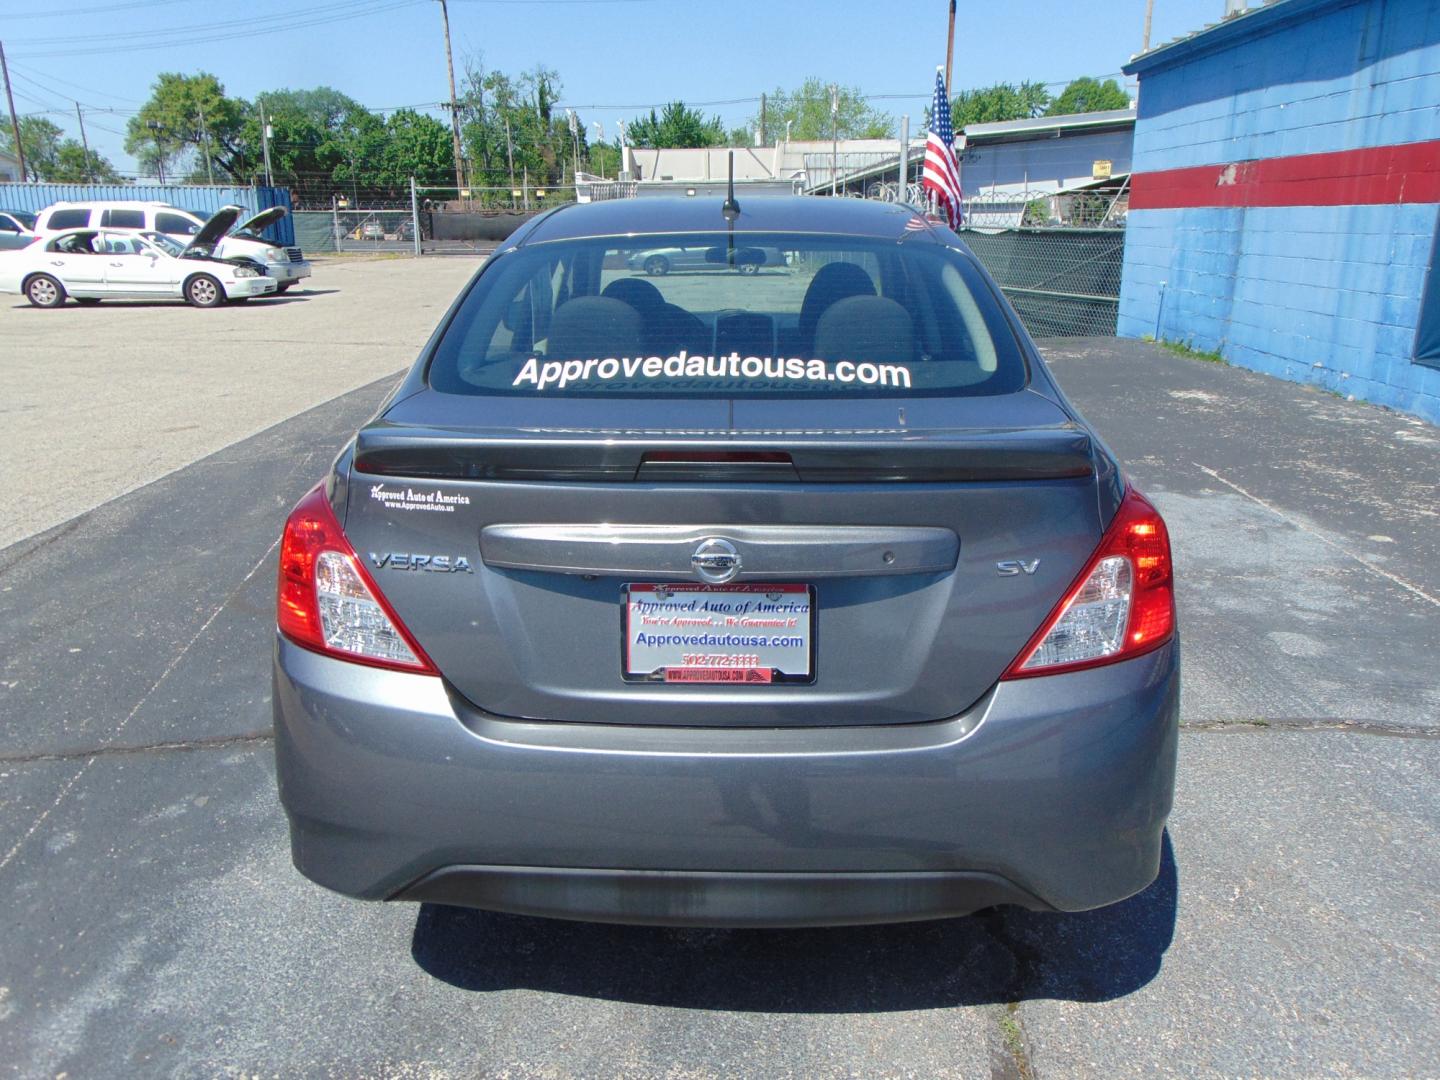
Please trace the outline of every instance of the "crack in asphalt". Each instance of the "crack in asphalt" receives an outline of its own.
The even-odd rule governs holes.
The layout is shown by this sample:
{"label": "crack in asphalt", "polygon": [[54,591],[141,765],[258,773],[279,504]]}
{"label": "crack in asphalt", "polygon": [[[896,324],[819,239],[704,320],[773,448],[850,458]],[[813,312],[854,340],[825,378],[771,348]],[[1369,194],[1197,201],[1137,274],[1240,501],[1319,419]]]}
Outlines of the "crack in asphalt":
{"label": "crack in asphalt", "polygon": [[274,739],[274,731],[267,730],[231,735],[212,736],[187,740],[174,740],[143,744],[121,745],[105,745],[77,750],[23,754],[0,754],[0,765],[23,764],[128,755],[181,751],[193,751],[271,743]]}
{"label": "crack in asphalt", "polygon": [[1304,523],[1288,513],[1223,476],[1217,471],[1197,462],[1192,462],[1201,472],[1255,503],[1298,530],[1317,539],[1377,575],[1387,580],[1430,604],[1440,607],[1440,599],[1411,582],[1377,565],[1365,557]]}
{"label": "crack in asphalt", "polygon": [[[224,598],[171,660],[111,733],[112,740],[119,737],[124,729],[176,669],[224,610],[238,597],[280,544],[278,536],[240,581]],[[77,770],[61,788],[54,801],[35,818],[25,832],[0,859],[0,871],[5,869],[56,808],[62,804],[76,784],[100,756],[98,749],[87,754]]]}
{"label": "crack in asphalt", "polygon": [[1006,911],[1001,908],[990,908],[975,913],[972,917],[999,949],[1008,955],[1014,968],[1013,978],[1005,991],[1006,999],[989,1011],[994,1023],[995,1040],[989,1043],[991,1080],[1035,1080],[1035,1071],[1029,1056],[1020,1008],[1022,1002],[1038,993],[1042,989],[1044,957],[1026,942],[1010,933]]}
{"label": "crack in asphalt", "polygon": [[1331,732],[1411,739],[1440,739],[1440,729],[1409,725],[1399,725],[1334,718],[1237,718],[1183,721],[1179,725],[1181,732],[1207,733],[1218,732],[1261,732],[1269,730],[1289,732]]}

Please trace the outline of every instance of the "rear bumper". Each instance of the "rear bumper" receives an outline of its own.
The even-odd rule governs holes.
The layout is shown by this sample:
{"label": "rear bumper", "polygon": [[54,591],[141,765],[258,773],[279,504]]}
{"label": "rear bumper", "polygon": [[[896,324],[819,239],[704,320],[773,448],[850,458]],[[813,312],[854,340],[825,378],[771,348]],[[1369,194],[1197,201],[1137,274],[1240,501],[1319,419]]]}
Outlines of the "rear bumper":
{"label": "rear bumper", "polygon": [[1041,909],[1079,910],[1119,901],[1154,880],[1174,784],[1179,676],[1175,644],[1126,663],[1065,675],[1004,683],[961,717],[928,724],[766,731],[515,722],[483,714],[451,695],[437,678],[380,671],[318,656],[280,639],[275,656],[276,751],[281,798],[290,817],[293,857],[302,874],[354,897],[435,901],[546,916],[657,924],[781,926],[897,921],[962,914],[1001,902]]}

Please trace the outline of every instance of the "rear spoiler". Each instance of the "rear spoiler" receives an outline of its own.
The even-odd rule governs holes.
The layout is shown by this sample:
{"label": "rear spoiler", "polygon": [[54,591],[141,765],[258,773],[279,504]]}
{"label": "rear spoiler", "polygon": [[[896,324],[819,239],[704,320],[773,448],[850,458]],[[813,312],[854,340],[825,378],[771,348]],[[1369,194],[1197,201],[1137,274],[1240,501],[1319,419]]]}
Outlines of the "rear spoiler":
{"label": "rear spoiler", "polygon": [[948,430],[791,433],[739,432],[700,436],[660,432],[515,430],[479,431],[393,424],[380,420],[359,431],[354,450],[354,470],[367,474],[418,479],[548,481],[791,482],[940,482],[1068,479],[1093,476],[1095,468],[1093,440],[1081,427],[1069,424],[1037,429]]}

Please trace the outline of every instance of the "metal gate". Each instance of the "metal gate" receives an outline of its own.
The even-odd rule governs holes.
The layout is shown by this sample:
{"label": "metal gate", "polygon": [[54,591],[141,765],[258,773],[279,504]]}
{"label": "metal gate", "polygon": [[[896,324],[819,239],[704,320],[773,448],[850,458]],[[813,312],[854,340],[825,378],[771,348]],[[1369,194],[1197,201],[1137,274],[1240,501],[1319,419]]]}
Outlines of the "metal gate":
{"label": "metal gate", "polygon": [[961,228],[960,235],[1001,288],[1033,337],[1088,336],[1114,336],[1116,329],[1125,232],[1123,228],[1078,229],[1060,228],[1028,228],[997,230]]}

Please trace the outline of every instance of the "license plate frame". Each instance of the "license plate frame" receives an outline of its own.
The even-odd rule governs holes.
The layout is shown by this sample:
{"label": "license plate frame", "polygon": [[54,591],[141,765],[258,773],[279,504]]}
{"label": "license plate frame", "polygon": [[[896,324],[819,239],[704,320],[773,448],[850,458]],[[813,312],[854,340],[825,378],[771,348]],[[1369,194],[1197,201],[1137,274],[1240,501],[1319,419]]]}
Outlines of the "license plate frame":
{"label": "license plate frame", "polygon": [[[818,616],[815,586],[795,583],[752,583],[717,585],[697,583],[649,582],[624,584],[621,589],[620,673],[624,682],[671,685],[767,687],[777,685],[813,684],[817,676]],[[656,602],[660,594],[684,604],[702,597],[711,605],[743,602],[793,605],[799,597],[804,599],[806,612],[737,611],[732,617],[799,619],[794,627],[725,625],[726,612],[715,610],[704,612],[710,624],[676,627],[658,623],[650,628],[657,633],[698,636],[713,632],[724,635],[793,637],[786,630],[800,631],[804,640],[802,645],[771,649],[752,654],[738,646],[692,646],[708,656],[744,658],[753,654],[758,663],[680,663],[646,666],[668,654],[682,660],[686,654],[682,645],[653,646],[636,644],[634,634],[646,629],[635,625],[636,617],[655,614],[635,611],[635,604],[644,600]],[[792,670],[798,653],[803,656],[805,671]],[[685,612],[686,618],[699,619],[698,612]]]}

